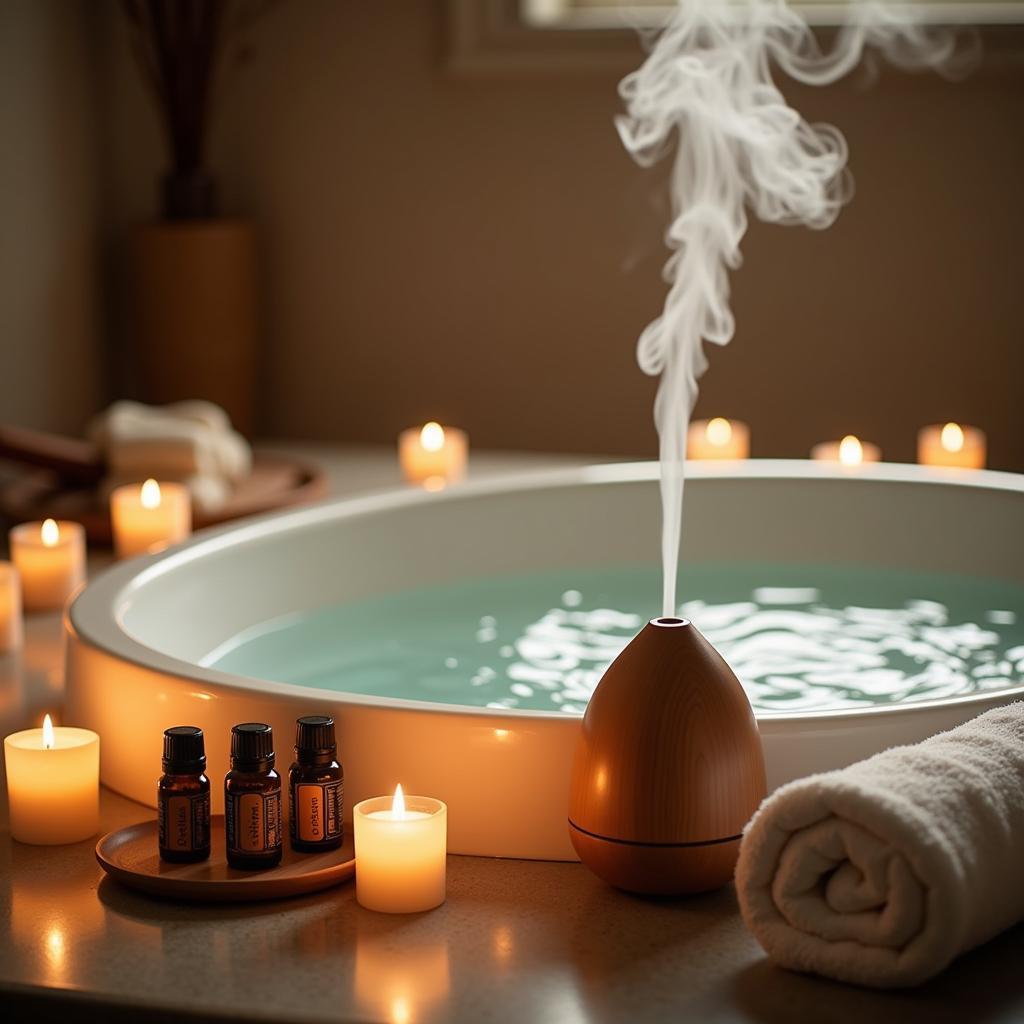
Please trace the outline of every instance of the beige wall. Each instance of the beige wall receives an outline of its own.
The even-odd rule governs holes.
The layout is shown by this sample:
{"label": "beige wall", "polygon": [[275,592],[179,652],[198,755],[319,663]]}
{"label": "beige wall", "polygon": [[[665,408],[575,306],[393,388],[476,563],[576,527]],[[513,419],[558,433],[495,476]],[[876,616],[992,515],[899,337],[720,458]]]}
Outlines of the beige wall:
{"label": "beige wall", "polygon": [[[266,274],[265,433],[384,441],[408,423],[432,417],[466,425],[478,445],[650,454],[655,447],[650,408],[654,385],[634,367],[633,339],[660,307],[664,191],[660,174],[641,172],[623,155],[610,121],[618,108],[615,71],[538,76],[460,77],[446,73],[444,5],[424,0],[361,3],[332,0],[284,0],[250,34],[247,60],[230,74],[217,128],[214,158],[231,210],[254,215],[262,229]],[[873,90],[860,81],[796,96],[811,118],[835,120],[848,134],[859,193],[838,224],[826,233],[754,226],[745,242],[746,264],[733,280],[739,333],[728,349],[714,351],[697,411],[750,420],[757,455],[803,455],[814,441],[853,431],[880,442],[891,459],[912,459],[914,432],[921,423],[954,418],[979,424],[990,433],[993,465],[1024,469],[1024,417],[1019,392],[1024,373],[1019,243],[1024,227],[1024,63],[1017,70],[985,71],[958,85],[927,77],[889,76]],[[123,48],[121,28],[108,8],[105,54],[111,224],[118,237],[152,212],[161,141]]]}
{"label": "beige wall", "polygon": [[88,6],[69,0],[3,0],[0,13],[0,221],[0,422],[77,432],[101,399],[102,348],[98,330],[99,258],[95,34]]}

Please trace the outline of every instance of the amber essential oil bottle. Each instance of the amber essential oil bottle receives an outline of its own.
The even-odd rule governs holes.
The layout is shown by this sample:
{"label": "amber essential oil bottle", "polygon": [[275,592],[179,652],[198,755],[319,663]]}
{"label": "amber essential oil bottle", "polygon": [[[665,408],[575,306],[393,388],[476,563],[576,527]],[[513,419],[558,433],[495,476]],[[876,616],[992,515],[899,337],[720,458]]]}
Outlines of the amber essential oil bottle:
{"label": "amber essential oil bottle", "polygon": [[292,850],[304,852],[318,852],[339,848],[343,839],[343,769],[338,761],[334,722],[330,716],[309,716],[298,718],[296,724],[295,761],[289,769],[290,835]]}
{"label": "amber essential oil bottle", "polygon": [[275,758],[272,728],[264,723],[244,723],[232,727],[230,769],[225,778],[225,821],[228,864],[234,868],[258,869],[274,867],[282,857],[281,780],[274,768]]}
{"label": "amber essential oil bottle", "polygon": [[195,726],[179,726],[165,730],[163,737],[162,775],[158,783],[159,854],[163,860],[171,862],[198,862],[210,856],[210,782],[205,773],[206,763],[203,731]]}

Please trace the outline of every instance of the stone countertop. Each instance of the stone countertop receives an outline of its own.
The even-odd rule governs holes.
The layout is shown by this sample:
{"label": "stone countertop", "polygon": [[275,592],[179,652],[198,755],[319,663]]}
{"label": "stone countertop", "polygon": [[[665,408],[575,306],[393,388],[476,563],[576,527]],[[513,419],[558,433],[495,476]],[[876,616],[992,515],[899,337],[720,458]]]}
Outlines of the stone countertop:
{"label": "stone countertop", "polygon": [[[408,916],[380,915],[358,907],[352,883],[312,896],[260,904],[206,905],[162,902],[127,890],[102,875],[91,842],[41,849],[13,843],[4,828],[0,835],[0,1002],[44,1020],[102,1013],[103,1019],[180,1019],[278,1020],[291,1022],[356,1021],[578,1022],[695,1020],[705,1022],[829,1021],[838,1024],[891,1020],[906,1024],[1007,1022],[1024,1020],[1024,927],[1017,928],[961,959],[939,979],[913,992],[879,993],[785,972],[770,966],[738,916],[733,889],[685,900],[638,899],[608,888],[578,864],[449,857],[448,902],[432,912]],[[101,826],[107,830],[145,819],[152,811],[104,791]]]}
{"label": "stone countertop", "polygon": [[[998,1024],[1024,1020],[1024,925],[960,959],[936,981],[908,992],[878,993],[772,968],[741,922],[732,888],[701,897],[666,901],[635,898],[608,888],[578,864],[449,857],[448,902],[427,914],[393,917],[360,909],[351,883],[313,896],[261,904],[209,905],[162,902],[124,889],[102,875],[91,841],[64,847],[33,847],[14,843],[6,828],[6,793],[0,803],[0,1004],[9,1019],[130,1021],[269,1020],[294,1022],[357,1021],[579,1022],[693,1020],[711,1022],[832,1022],[897,1021],[909,1024],[963,1021]],[[60,707],[62,691],[59,617],[31,616],[22,655],[0,657],[0,727],[5,735]],[[326,453],[340,492],[393,484],[393,466],[382,449]],[[146,819],[153,811],[104,790],[101,829],[105,831]],[[559,462],[526,456],[503,463],[508,469]]]}

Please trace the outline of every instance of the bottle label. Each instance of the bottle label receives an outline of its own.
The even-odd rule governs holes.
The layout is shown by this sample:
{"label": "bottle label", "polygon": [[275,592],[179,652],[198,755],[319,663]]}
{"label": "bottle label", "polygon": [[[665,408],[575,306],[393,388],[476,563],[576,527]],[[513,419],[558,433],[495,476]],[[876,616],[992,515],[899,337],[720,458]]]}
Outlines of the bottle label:
{"label": "bottle label", "polygon": [[189,852],[209,848],[210,796],[208,792],[202,794],[169,796],[161,794],[158,802],[159,844],[161,849],[177,852]]}
{"label": "bottle label", "polygon": [[292,808],[291,831],[292,837],[303,842],[315,843],[335,840],[342,834],[343,780],[324,783],[299,783],[292,786]]}
{"label": "bottle label", "polygon": [[271,794],[231,793],[226,794],[226,822],[228,851],[234,853],[262,853],[274,851],[281,846],[280,817],[280,791]]}

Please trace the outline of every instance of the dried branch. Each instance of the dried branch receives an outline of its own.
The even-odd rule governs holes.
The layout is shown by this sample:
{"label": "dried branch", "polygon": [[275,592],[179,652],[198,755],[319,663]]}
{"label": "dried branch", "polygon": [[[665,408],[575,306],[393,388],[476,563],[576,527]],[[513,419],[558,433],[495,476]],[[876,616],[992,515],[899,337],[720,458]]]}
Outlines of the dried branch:
{"label": "dried branch", "polygon": [[121,0],[132,49],[147,87],[156,101],[169,148],[173,174],[183,178],[203,171],[216,79],[230,47],[239,36],[267,12],[276,0]]}

